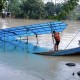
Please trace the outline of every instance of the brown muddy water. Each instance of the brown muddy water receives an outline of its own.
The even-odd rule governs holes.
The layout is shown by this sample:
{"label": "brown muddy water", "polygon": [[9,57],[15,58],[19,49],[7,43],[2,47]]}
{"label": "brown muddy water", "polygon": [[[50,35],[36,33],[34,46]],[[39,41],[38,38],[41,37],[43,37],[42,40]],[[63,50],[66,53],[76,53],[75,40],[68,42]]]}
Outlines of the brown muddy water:
{"label": "brown muddy water", "polygon": [[[43,56],[34,54],[30,54],[28,53],[24,54],[23,52],[19,53],[13,53],[11,50],[10,53],[8,53],[0,52],[0,80],[80,80],[80,76],[77,75],[77,72],[80,71],[80,55],[64,56]],[[78,40],[80,40],[80,33],[78,33],[80,30],[80,22],[78,21],[63,21],[65,22],[69,25],[68,26],[64,31],[60,33],[61,37],[61,42],[59,48],[60,50],[64,50],[66,47],[70,42],[73,38],[75,39],[71,42],[71,43],[67,48],[67,49],[72,48],[78,47],[79,46],[78,44]],[[3,29],[9,27],[13,27],[25,25],[40,23],[52,21],[50,20],[34,20],[18,19],[10,19],[6,18],[4,19],[0,18],[0,28]],[[53,45],[52,41],[51,34],[47,34],[49,35],[40,35],[39,38],[39,44],[37,44],[41,47],[45,47],[43,48],[47,47],[47,48],[52,50],[53,49]],[[37,43],[36,42],[36,41],[35,37],[29,37],[29,41],[33,44]],[[77,65],[75,66],[70,66],[64,65],[67,63],[74,63]],[[76,38],[73,37],[76,35]]]}

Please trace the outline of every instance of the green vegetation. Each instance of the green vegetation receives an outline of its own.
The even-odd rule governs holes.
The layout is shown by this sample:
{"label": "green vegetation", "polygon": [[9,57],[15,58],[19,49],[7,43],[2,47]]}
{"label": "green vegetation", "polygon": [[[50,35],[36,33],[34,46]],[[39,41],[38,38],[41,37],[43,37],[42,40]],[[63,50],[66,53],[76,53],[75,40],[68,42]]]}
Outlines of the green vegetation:
{"label": "green vegetation", "polygon": [[70,12],[74,10],[74,9],[78,4],[79,0],[70,0],[66,1],[63,5],[62,9],[63,9],[59,15],[58,14],[58,19],[63,19],[67,18],[67,17],[70,13]]}
{"label": "green vegetation", "polygon": [[8,8],[10,11],[13,17],[22,17],[23,19],[22,12],[23,14],[21,7],[19,6],[23,5],[18,1],[20,0],[11,0],[9,5]]}
{"label": "green vegetation", "polygon": [[39,19],[44,17],[45,16],[44,13],[44,2],[43,4],[42,0],[26,0],[25,2],[24,0],[21,6],[21,10],[22,8],[23,12],[27,18],[32,18]]}
{"label": "green vegetation", "polygon": [[5,0],[0,0],[0,13],[2,10],[3,7],[4,9],[4,4]]}
{"label": "green vegetation", "polygon": [[[10,0],[9,3],[8,7],[7,5],[7,10],[8,10],[12,13],[10,14],[16,18],[23,18],[38,19],[55,19],[59,20],[64,19],[68,19],[68,16],[69,18],[71,14],[74,15],[73,13],[74,9],[76,9],[77,4],[78,6],[78,1],[80,0],[68,0],[63,3],[57,3],[56,5],[52,2],[47,2],[45,5],[44,2],[41,0]],[[4,1],[4,2],[1,0],[0,1],[0,10],[2,10],[3,6],[4,3],[5,1],[6,0],[3,0]],[[78,14],[76,18],[79,18],[80,14]]]}
{"label": "green vegetation", "polygon": [[78,5],[70,14],[71,19],[80,20],[80,5]]}

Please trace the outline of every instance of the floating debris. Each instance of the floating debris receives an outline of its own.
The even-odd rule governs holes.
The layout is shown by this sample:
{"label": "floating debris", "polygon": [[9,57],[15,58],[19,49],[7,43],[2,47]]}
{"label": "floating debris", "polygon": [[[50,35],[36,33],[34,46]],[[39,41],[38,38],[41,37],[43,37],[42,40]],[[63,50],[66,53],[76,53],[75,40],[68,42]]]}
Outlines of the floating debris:
{"label": "floating debris", "polygon": [[75,72],[74,74],[74,71],[72,75],[74,76]]}
{"label": "floating debris", "polygon": [[78,74],[77,75],[80,77],[80,71],[76,73]]}
{"label": "floating debris", "polygon": [[75,63],[66,63],[67,66],[75,66]]}

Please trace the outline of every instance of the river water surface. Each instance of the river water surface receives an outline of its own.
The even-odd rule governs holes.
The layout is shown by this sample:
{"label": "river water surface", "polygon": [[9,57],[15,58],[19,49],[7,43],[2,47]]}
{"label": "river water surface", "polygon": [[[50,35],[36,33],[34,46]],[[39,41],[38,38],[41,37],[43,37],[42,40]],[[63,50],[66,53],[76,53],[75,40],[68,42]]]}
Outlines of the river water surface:
{"label": "river water surface", "polygon": [[[14,49],[15,50],[11,50],[7,51],[7,53],[3,51],[0,52],[0,80],[80,80],[80,78],[77,74],[78,71],[80,71],[80,55],[70,56],[43,56],[34,54],[30,54],[25,48],[25,51],[23,51],[20,49],[22,51],[17,51]],[[60,33],[61,37],[61,40],[59,48],[61,50],[72,48],[78,47],[79,46],[78,44],[78,40],[80,40],[80,33],[78,33],[80,30],[80,22],[78,21],[63,21],[65,22],[69,25],[68,26],[64,31]],[[10,19],[6,18],[4,19],[0,18],[0,28],[2,29],[12,27],[27,25],[32,24],[47,22],[51,21],[53,20],[34,20],[18,19]],[[48,35],[39,35],[38,40],[39,38],[39,42],[38,46],[44,48],[48,48],[46,49],[52,50],[53,48],[53,44],[51,36],[51,34],[46,34]],[[33,37],[29,37],[29,43],[31,43],[31,45],[36,45],[36,39],[33,35]],[[77,65],[73,67],[70,67],[64,64],[66,64],[67,63],[74,63]],[[70,44],[66,49],[66,46],[70,43]],[[29,51],[33,50],[29,48],[30,49]],[[74,39],[75,34],[76,36]],[[72,38],[73,40],[71,43]],[[74,72],[74,76],[73,74]]]}

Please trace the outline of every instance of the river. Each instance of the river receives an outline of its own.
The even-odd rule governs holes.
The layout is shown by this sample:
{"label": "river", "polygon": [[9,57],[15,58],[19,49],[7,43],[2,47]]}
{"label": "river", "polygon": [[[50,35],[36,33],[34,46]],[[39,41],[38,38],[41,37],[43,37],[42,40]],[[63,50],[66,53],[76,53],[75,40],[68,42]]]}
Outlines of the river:
{"label": "river", "polygon": [[[20,51],[22,52],[17,52],[16,50],[12,51],[13,50],[9,50],[6,54],[3,50],[3,52],[0,52],[0,80],[80,80],[80,78],[77,74],[78,71],[80,71],[80,57],[79,55],[71,56],[44,56],[33,54],[29,54],[31,53]],[[80,46],[78,44],[78,40],[80,40],[80,33],[78,33],[80,30],[80,22],[78,21],[69,20],[69,21],[67,20],[65,21],[64,22],[68,24],[68,26],[64,31],[60,33],[61,37],[61,40],[59,48],[60,50],[64,50],[69,43],[70,43],[70,45],[66,49],[73,48]],[[40,23],[52,21],[53,20],[37,20],[15,19],[3,18],[5,19],[0,18],[0,27],[1,29],[13,27],[26,25]],[[53,45],[52,41],[51,34],[46,34],[48,35],[40,35],[39,38],[39,42],[38,46],[45,48],[46,48],[47,45],[47,48],[52,50],[53,49]],[[35,45],[36,43],[36,38],[34,37],[29,37],[29,42]],[[64,64],[66,64],[67,63],[74,63],[77,65],[73,67],[70,67]],[[70,42],[73,38],[75,39],[73,41],[71,43]],[[74,38],[74,37],[76,34],[76,37]],[[74,72],[74,76],[73,74]]]}

